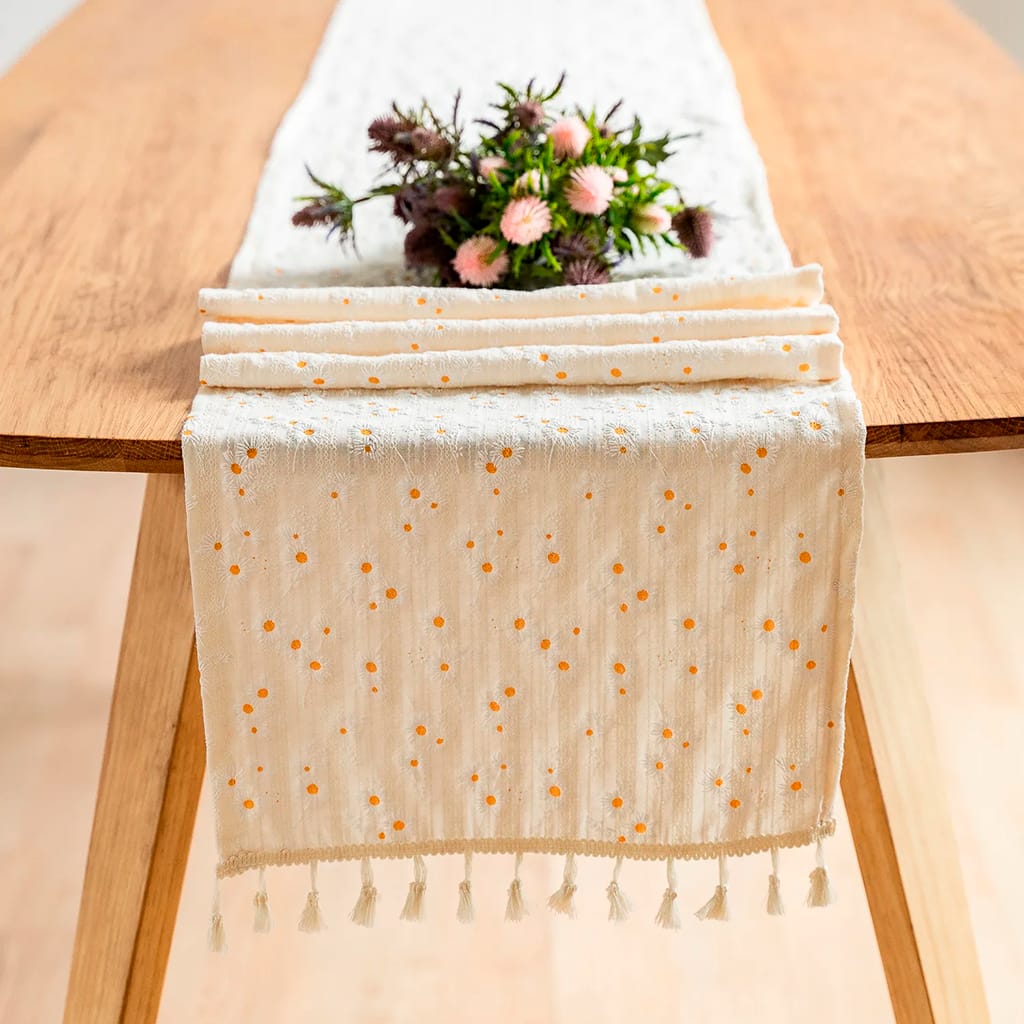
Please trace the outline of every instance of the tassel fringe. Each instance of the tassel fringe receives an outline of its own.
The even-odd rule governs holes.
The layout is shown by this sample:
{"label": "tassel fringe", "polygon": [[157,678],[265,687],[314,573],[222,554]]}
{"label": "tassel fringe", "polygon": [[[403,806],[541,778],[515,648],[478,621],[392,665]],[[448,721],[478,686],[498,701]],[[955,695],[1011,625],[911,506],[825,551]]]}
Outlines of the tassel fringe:
{"label": "tassel fringe", "polygon": [[725,921],[729,920],[728,895],[728,876],[726,858],[723,854],[719,856],[719,882],[712,897],[696,913],[697,918],[703,920]]}
{"label": "tassel fringe", "polygon": [[[819,837],[816,849],[816,865],[810,873],[806,905],[811,908],[831,906],[837,899],[825,862],[823,842]],[[369,857],[362,859],[361,866],[361,890],[350,916],[355,925],[374,927],[378,894]],[[575,853],[565,856],[562,883],[546,902],[552,912],[576,918],[577,867]],[[417,854],[413,858],[414,876],[400,914],[401,920],[415,922],[424,920],[427,873],[424,858]],[[654,922],[662,928],[676,930],[682,928],[674,857],[666,860],[667,883]],[[694,913],[699,920],[729,921],[727,856],[722,853],[719,857],[719,881],[710,899]],[[313,860],[310,864],[310,886],[298,926],[301,932],[318,932],[328,928],[319,901],[317,881],[318,862]],[[620,886],[620,874],[625,857],[617,856],[611,878],[606,888],[609,922],[628,921],[632,911],[631,902]],[[521,922],[529,913],[520,876],[523,854],[516,852],[513,878],[508,888],[504,918],[507,923]],[[476,919],[472,883],[473,852],[464,854],[464,876],[458,887],[457,922],[470,925]],[[769,916],[784,916],[785,909],[782,897],[778,847],[770,847],[771,866],[765,909]],[[208,946],[212,952],[222,952],[227,948],[225,924],[220,907],[219,879],[215,878],[214,892],[208,934]],[[272,927],[265,873],[261,865],[254,900],[253,930],[257,933],[269,933]]]}
{"label": "tassel fringe", "polygon": [[475,916],[472,895],[472,885],[471,881],[472,867],[472,853],[468,851],[465,855],[465,868],[464,879],[459,885],[459,900],[456,917],[458,922],[465,924],[473,923]]}
{"label": "tassel fringe", "polygon": [[624,857],[619,856],[616,860],[613,872],[613,877],[606,890],[609,903],[608,921],[621,922],[629,918],[631,907],[628,897],[622,892],[618,880]]}
{"label": "tassel fringe", "polygon": [[264,868],[260,866],[258,888],[253,900],[255,909],[253,929],[257,933],[269,933],[271,929],[271,919],[269,911],[268,896],[266,889],[265,874]]}
{"label": "tassel fringe", "polygon": [[208,933],[208,947],[212,952],[221,953],[227,949],[225,928],[220,908],[219,881],[215,874],[214,883],[214,892],[211,913],[211,918]]}
{"label": "tassel fringe", "polygon": [[326,924],[319,906],[319,895],[317,885],[317,862],[313,861],[310,865],[310,890],[307,895],[307,902],[299,921],[298,926],[299,931],[309,933],[318,932],[326,929]]}
{"label": "tassel fringe", "polygon": [[778,871],[778,847],[771,847],[771,860],[772,872],[769,877],[769,883],[766,910],[769,916],[783,916],[785,912],[781,896],[781,882]]}
{"label": "tassel fringe", "polygon": [[681,929],[681,919],[677,903],[677,884],[674,866],[674,859],[670,857],[667,861],[667,885],[659,909],[655,918],[655,923],[663,928],[677,930]]}
{"label": "tassel fringe", "polygon": [[548,898],[548,907],[553,911],[572,918],[576,918],[576,909],[574,899],[577,888],[575,883],[576,873],[575,853],[568,853],[566,857],[562,885]]}
{"label": "tassel fringe", "polygon": [[520,923],[529,912],[523,896],[520,872],[522,861],[522,853],[516,853],[515,858],[514,878],[508,889],[508,898],[505,913],[505,921],[509,923]]}
{"label": "tassel fringe", "polygon": [[378,893],[374,885],[372,869],[369,858],[363,858],[361,865],[361,890],[357,901],[350,916],[352,921],[359,926],[368,927],[373,927]]}
{"label": "tassel fringe", "polygon": [[816,856],[817,867],[809,874],[810,885],[806,902],[808,907],[812,908],[829,906],[836,902],[837,897],[829,877],[825,860],[822,840],[820,838],[817,843]]}
{"label": "tassel fringe", "polygon": [[422,856],[417,855],[413,857],[414,873],[414,880],[410,883],[407,897],[400,916],[402,920],[413,922],[423,921],[424,911],[424,901],[426,885],[426,867]]}

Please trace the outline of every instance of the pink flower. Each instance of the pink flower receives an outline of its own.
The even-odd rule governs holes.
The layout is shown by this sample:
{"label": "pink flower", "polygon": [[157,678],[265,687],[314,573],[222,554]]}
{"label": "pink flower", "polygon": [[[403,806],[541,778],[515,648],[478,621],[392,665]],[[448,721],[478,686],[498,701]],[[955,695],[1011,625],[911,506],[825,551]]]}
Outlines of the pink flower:
{"label": "pink flower", "polygon": [[640,234],[661,234],[668,231],[671,225],[671,218],[669,213],[665,208],[653,203],[638,206],[633,212],[631,220],[633,228]]}
{"label": "pink flower", "polygon": [[542,172],[536,169],[532,169],[521,174],[516,180],[513,187],[516,194],[531,193],[544,193],[547,189],[547,178]]}
{"label": "pink flower", "polygon": [[628,180],[628,173],[624,168],[616,167],[611,170],[611,176],[616,183],[621,183]]}
{"label": "pink flower", "polygon": [[478,163],[478,174],[485,179],[503,169],[508,167],[508,162],[504,157],[498,156],[488,156],[480,159]]}
{"label": "pink flower", "polygon": [[608,208],[614,186],[613,179],[606,171],[596,165],[589,165],[573,170],[570,176],[570,181],[565,190],[566,197],[572,209],[578,213],[597,215],[604,213]]}
{"label": "pink flower", "polygon": [[525,245],[539,240],[551,227],[551,214],[547,203],[534,195],[511,200],[503,212],[500,224],[502,235],[513,244]]}
{"label": "pink flower", "polygon": [[490,286],[495,284],[508,269],[509,261],[508,256],[504,253],[491,260],[498,243],[486,236],[475,236],[460,244],[451,262],[459,277],[465,284],[481,286]]}
{"label": "pink flower", "polygon": [[557,120],[548,130],[548,137],[552,142],[555,155],[561,158],[577,158],[582,155],[584,149],[590,138],[590,131],[584,121],[577,116]]}

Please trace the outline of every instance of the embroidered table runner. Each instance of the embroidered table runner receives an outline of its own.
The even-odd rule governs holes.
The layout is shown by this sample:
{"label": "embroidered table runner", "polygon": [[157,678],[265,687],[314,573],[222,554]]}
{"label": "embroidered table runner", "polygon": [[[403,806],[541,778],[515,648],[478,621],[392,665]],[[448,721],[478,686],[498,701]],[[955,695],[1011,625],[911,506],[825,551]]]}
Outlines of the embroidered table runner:
{"label": "embroidered table runner", "polygon": [[[722,196],[723,239],[706,279],[684,279],[685,265],[641,266],[642,280],[529,294],[360,285],[404,280],[383,253],[401,251],[388,224],[364,265],[347,262],[286,224],[297,142],[331,110],[354,128],[377,106],[358,59],[384,11],[353,0],[336,13],[307,85],[279,132],[229,290],[204,292],[204,351],[201,387],[183,434],[189,531],[210,772],[214,790],[221,877],[261,868],[256,927],[268,925],[263,867],[308,862],[314,874],[302,928],[320,926],[315,867],[322,860],[362,859],[364,884],[352,916],[370,924],[376,899],[371,858],[414,858],[404,917],[421,916],[427,854],[464,853],[468,871],[456,905],[461,920],[472,918],[470,855],[511,853],[508,918],[523,913],[517,859],[527,852],[566,854],[565,879],[550,905],[571,913],[577,853],[615,858],[609,914],[626,913],[616,879],[621,858],[666,860],[669,880],[658,923],[677,925],[675,859],[718,858],[723,877],[703,916],[725,917],[725,857],[819,842],[810,902],[829,900],[819,841],[833,830],[860,520],[864,430],[816,267],[790,270],[725,63],[699,2],[647,4],[685,36],[695,60],[681,71],[680,100],[650,104],[656,113],[700,120],[709,128],[688,154],[693,182]],[[646,67],[680,67],[645,53],[629,83],[639,106],[647,98]],[[440,64],[418,68],[413,93],[445,88],[450,71]],[[357,159],[362,144],[335,149],[323,139],[316,163]],[[427,40],[439,30],[421,5],[400,5]],[[574,1],[543,10],[566,28],[589,6]],[[510,78],[546,71],[551,56],[531,53],[531,68],[496,68]],[[479,85],[492,80],[494,47],[481,44]],[[768,908],[781,908],[774,869]]]}

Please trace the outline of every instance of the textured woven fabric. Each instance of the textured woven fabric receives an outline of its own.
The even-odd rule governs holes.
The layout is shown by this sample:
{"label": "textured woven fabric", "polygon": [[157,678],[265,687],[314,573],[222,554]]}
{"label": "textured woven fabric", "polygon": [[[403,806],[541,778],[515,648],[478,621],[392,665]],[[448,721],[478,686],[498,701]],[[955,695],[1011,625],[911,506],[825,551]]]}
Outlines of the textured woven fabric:
{"label": "textured woven fabric", "polygon": [[[690,35],[686,76],[706,85],[693,109],[716,124],[688,155],[716,172],[694,174],[723,197],[724,243],[712,279],[664,310],[657,283],[645,279],[589,317],[568,294],[538,315],[527,295],[502,300],[502,318],[414,318],[438,297],[419,289],[367,293],[373,315],[338,314],[339,290],[307,300],[287,289],[268,301],[236,289],[287,280],[355,282],[375,267],[383,284],[403,279],[394,261],[326,268],[338,258],[286,224],[297,135],[327,111],[348,104],[345,81],[360,72],[358,39],[384,12],[351,0],[335,16],[309,82],[276,141],[229,292],[202,295],[210,314],[254,322],[208,324],[202,386],[182,434],[198,645],[222,876],[273,864],[449,852],[586,853],[641,859],[719,857],[810,843],[830,833],[840,762],[861,504],[864,427],[840,354],[834,316],[799,271],[780,292],[777,277],[730,285],[721,277],[789,269],[724,61],[698,2],[647,4]],[[491,69],[481,57],[476,88],[499,72],[516,79],[545,68]],[[428,11],[409,3],[402,14],[432,32]],[[447,81],[420,68],[419,92]],[[556,21],[573,15],[572,2],[543,10]],[[425,340],[428,334],[458,337],[458,348]],[[681,105],[653,104],[656,119]],[[374,110],[349,112],[361,126]]]}

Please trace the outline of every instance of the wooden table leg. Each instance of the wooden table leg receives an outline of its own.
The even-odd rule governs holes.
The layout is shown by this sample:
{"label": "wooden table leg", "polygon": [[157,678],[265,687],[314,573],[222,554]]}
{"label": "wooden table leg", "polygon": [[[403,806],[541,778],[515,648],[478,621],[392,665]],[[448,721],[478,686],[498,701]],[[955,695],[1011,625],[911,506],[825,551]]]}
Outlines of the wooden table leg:
{"label": "wooden table leg", "polygon": [[176,476],[150,476],[147,485],[88,858],[64,1018],[66,1024],[147,1024],[156,1018],[205,765],[205,757],[186,538],[183,480]]}
{"label": "wooden table leg", "polygon": [[884,506],[884,469],[868,465],[866,527],[861,559],[854,660],[857,676],[851,671],[842,788],[897,1024],[985,1024],[989,1017],[954,832],[943,785],[944,763],[939,757],[904,600],[899,566]]}

